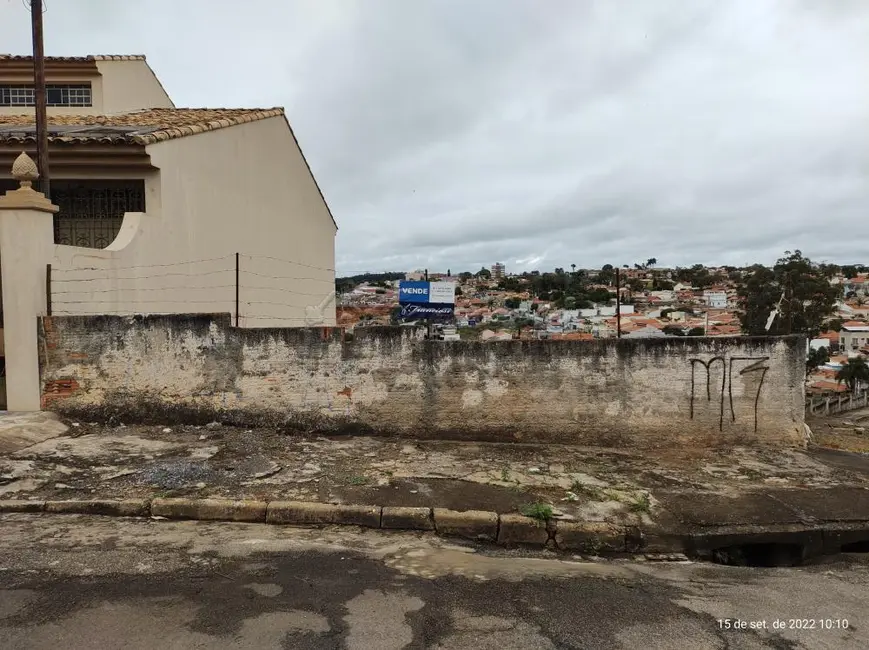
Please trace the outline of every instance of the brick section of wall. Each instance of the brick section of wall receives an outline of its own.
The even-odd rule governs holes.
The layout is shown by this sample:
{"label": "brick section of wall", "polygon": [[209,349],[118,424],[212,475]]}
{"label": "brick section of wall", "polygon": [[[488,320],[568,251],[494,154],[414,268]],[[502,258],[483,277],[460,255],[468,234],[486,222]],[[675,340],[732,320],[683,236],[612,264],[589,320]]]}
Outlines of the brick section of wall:
{"label": "brick section of wall", "polygon": [[441,342],[421,340],[421,332],[404,328],[361,328],[347,341],[342,330],[329,328],[233,329],[228,315],[46,317],[41,324],[44,408],[82,417],[159,423],[173,421],[200,423],[217,420],[230,424],[273,426],[289,430],[394,434],[409,436],[512,441],[536,440],[591,445],[672,445],[694,440],[702,444],[730,441],[801,445],[803,437],[805,340],[801,337],[637,339],[633,340],[571,341]]}

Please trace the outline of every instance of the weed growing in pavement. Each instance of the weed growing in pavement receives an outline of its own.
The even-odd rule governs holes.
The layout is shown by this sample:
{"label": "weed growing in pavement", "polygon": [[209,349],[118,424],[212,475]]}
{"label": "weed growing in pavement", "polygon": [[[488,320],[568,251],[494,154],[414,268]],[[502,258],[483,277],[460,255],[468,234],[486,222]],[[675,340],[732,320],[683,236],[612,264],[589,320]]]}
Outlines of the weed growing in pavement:
{"label": "weed growing in pavement", "polygon": [[360,486],[364,485],[368,483],[368,478],[365,476],[359,475],[355,475],[348,478],[348,484],[355,486]]}
{"label": "weed growing in pavement", "polygon": [[571,491],[576,494],[585,496],[594,501],[603,501],[607,500],[605,492],[596,486],[585,484],[577,480],[572,483]]}
{"label": "weed growing in pavement", "polygon": [[648,493],[643,493],[630,503],[629,504],[629,508],[632,512],[639,513],[649,513],[651,510],[651,501]]}
{"label": "weed growing in pavement", "polygon": [[544,522],[552,518],[553,514],[553,508],[549,505],[544,503],[537,502],[521,506],[519,510],[522,515],[536,519]]}
{"label": "weed growing in pavement", "polygon": [[502,468],[501,473],[501,479],[499,479],[503,482],[508,482],[510,481],[509,472],[508,468],[504,467],[506,468]]}

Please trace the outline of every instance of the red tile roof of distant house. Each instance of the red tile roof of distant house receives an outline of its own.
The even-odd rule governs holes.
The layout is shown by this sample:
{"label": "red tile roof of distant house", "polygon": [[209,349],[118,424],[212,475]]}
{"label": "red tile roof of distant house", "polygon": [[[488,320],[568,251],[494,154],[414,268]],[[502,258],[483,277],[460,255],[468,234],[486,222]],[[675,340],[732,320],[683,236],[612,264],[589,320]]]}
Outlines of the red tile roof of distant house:
{"label": "red tile roof of distant house", "polygon": [[811,383],[809,387],[817,390],[839,392],[844,392],[848,391],[848,387],[844,383],[822,379]]}
{"label": "red tile roof of distant house", "polygon": [[556,333],[551,335],[549,339],[556,340],[584,340],[589,341],[594,340],[594,334],[582,332],[570,332],[566,333]]}

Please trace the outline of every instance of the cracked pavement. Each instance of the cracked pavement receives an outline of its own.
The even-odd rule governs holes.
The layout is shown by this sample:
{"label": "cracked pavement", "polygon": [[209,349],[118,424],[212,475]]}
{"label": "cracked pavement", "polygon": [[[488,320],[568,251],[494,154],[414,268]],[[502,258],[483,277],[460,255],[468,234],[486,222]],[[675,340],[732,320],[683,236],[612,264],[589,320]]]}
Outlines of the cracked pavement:
{"label": "cracked pavement", "polygon": [[[237,524],[12,514],[0,516],[0,647],[31,650],[55,647],[74,650],[201,648],[207,650],[293,648],[339,648],[387,650],[409,648],[528,650],[550,648],[617,649],[844,649],[869,647],[865,595],[869,581],[869,561],[862,555],[841,556],[797,569],[752,569],[681,562],[665,563],[620,560],[589,562],[568,556],[475,548],[431,536],[340,528],[312,529]],[[815,621],[814,629],[770,629],[777,619]],[[767,623],[767,629],[721,629],[721,620]],[[837,622],[831,630],[818,621]]]}
{"label": "cracked pavement", "polygon": [[660,511],[660,500],[679,494],[731,498],[762,490],[819,489],[869,486],[869,462],[857,458],[853,467],[827,464],[816,455],[793,449],[752,448],[728,445],[726,438],[718,448],[666,448],[638,450],[541,445],[480,443],[355,437],[288,436],[264,429],[247,430],[220,426],[108,426],[95,423],[60,421],[42,413],[32,422],[22,415],[0,415],[0,498],[37,499],[142,498],[174,496],[297,500],[381,505],[443,507],[459,510],[493,510],[501,513],[516,512],[523,504],[549,502],[565,518],[626,524],[648,524]]}

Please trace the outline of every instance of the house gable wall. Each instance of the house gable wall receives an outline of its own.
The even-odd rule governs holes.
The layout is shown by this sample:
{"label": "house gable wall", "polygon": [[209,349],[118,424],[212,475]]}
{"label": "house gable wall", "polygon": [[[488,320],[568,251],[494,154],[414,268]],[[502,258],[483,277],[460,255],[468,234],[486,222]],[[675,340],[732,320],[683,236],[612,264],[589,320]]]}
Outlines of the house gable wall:
{"label": "house gable wall", "polygon": [[139,217],[137,235],[120,251],[105,251],[57,246],[53,272],[54,314],[115,314],[235,311],[235,255],[239,252],[239,326],[246,327],[334,325],[334,223],[283,117],[276,117],[162,142],[147,147],[151,162],[159,171],[145,177],[147,213]]}

